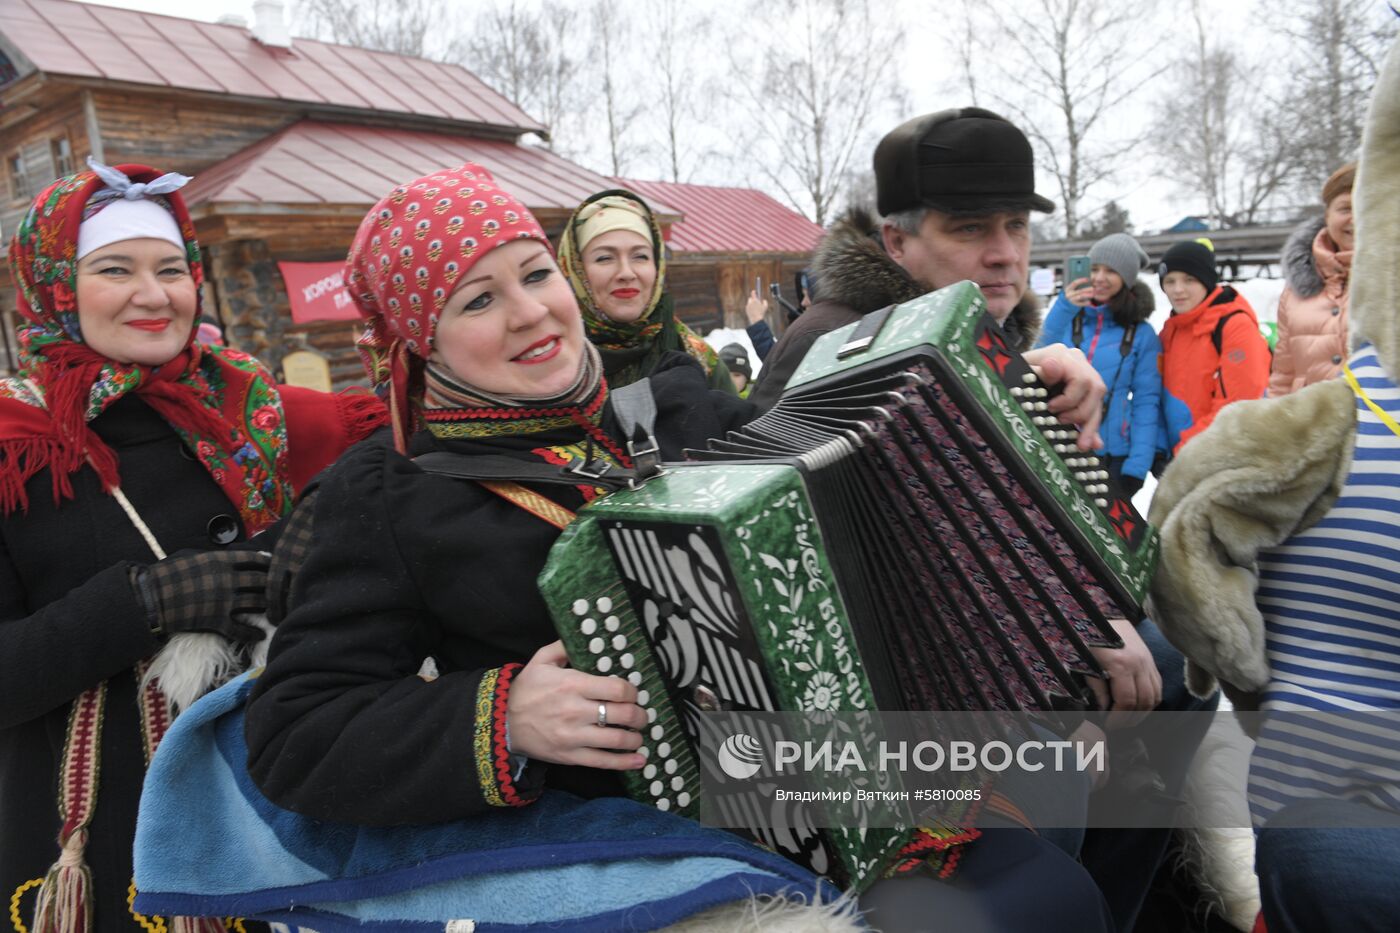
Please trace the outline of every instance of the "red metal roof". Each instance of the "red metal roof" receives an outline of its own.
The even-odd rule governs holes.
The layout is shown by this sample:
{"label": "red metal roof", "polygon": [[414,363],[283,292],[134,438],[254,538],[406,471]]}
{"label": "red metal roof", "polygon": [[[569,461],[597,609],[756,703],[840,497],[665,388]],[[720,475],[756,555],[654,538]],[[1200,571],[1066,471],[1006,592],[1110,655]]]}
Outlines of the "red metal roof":
{"label": "red metal roof", "polygon": [[616,178],[616,184],[640,194],[654,205],[662,201],[683,213],[683,219],[671,227],[668,243],[675,252],[810,252],[824,233],[821,227],[762,192],[754,189],[721,187]]}
{"label": "red metal roof", "polygon": [[246,28],[62,0],[0,0],[0,31],[41,73],[100,79],[241,96],[437,118],[522,131],[544,130],[543,126],[462,66],[298,38],[286,49],[261,45]]}
{"label": "red metal roof", "polygon": [[[203,203],[326,204],[372,204],[398,184],[437,169],[473,160],[489,168],[503,187],[533,209],[552,208],[571,210],[590,194],[616,186],[610,179],[591,172],[543,148],[447,134],[303,120],[198,174],[183,192],[191,208]],[[668,220],[678,214],[669,202],[659,200],[652,206]]]}

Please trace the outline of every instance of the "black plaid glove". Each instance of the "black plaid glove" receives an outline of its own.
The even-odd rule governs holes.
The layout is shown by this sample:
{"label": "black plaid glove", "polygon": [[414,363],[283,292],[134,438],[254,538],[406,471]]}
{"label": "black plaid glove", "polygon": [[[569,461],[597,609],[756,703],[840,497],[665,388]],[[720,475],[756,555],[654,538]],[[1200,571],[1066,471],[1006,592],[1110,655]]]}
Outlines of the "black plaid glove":
{"label": "black plaid glove", "polygon": [[241,643],[255,643],[263,637],[263,630],[239,620],[238,615],[262,613],[266,608],[267,573],[271,558],[266,552],[246,550],[224,551],[183,551],[133,572],[133,583],[151,618],[153,632],[164,637],[183,632],[212,632]]}

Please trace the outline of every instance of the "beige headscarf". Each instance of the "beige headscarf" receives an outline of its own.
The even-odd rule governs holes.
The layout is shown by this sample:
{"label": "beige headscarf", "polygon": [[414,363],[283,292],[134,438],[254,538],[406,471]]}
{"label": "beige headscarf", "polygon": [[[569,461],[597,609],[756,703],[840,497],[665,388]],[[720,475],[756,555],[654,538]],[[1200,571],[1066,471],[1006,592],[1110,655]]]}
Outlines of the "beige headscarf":
{"label": "beige headscarf", "polygon": [[586,250],[589,243],[600,235],[617,230],[625,230],[636,233],[648,243],[652,241],[653,235],[650,220],[641,204],[629,198],[612,195],[587,204],[580,209],[575,220],[575,238],[580,252]]}

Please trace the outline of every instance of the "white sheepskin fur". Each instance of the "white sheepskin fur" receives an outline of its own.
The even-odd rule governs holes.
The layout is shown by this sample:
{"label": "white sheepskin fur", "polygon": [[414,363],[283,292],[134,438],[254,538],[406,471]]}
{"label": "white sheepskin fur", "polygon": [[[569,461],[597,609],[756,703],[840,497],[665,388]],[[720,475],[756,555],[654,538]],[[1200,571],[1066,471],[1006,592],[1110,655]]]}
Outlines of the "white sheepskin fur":
{"label": "white sheepskin fur", "polygon": [[248,650],[219,635],[211,633],[183,633],[174,635],[155,657],[142,680],[142,689],[154,680],[169,702],[174,713],[187,708],[202,696],[246,670],[264,665],[273,628],[264,615],[247,617],[244,621],[257,626],[265,632],[265,636]]}
{"label": "white sheepskin fur", "polygon": [[1193,875],[1209,897],[1208,906],[1243,933],[1250,932],[1260,908],[1260,890],[1254,866],[1255,844],[1246,797],[1249,758],[1254,746],[1234,716],[1228,714],[1231,705],[1222,698],[1221,713],[1217,714],[1195,757],[1183,792],[1189,806],[1195,810],[1197,830],[1183,833],[1185,854]]}
{"label": "white sheepskin fur", "polygon": [[665,928],[665,933],[869,933],[869,928],[862,923],[854,899],[846,898],[824,905],[815,905],[790,899],[757,897],[718,906],[693,916],[682,922]]}

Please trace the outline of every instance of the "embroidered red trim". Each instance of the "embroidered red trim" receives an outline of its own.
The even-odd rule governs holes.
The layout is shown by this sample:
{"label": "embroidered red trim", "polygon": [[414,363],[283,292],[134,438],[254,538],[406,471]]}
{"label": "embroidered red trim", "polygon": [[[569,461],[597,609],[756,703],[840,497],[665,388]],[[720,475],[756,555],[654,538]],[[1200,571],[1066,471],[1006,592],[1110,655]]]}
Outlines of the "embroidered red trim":
{"label": "embroidered red trim", "polygon": [[494,695],[492,715],[492,755],[495,774],[502,799],[510,806],[523,806],[533,802],[535,797],[524,798],[516,789],[512,775],[510,756],[506,742],[506,723],[509,686],[523,665],[518,663],[508,663],[500,669]]}
{"label": "embroidered red trim", "polygon": [[896,857],[898,861],[893,870],[893,874],[904,874],[915,870],[925,865],[925,858],[946,851],[946,856],[937,875],[943,879],[952,875],[964,850],[963,846],[979,838],[982,833],[977,828],[970,828],[952,836],[938,836],[922,828],[917,828],[913,839],[899,850]]}

